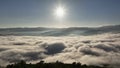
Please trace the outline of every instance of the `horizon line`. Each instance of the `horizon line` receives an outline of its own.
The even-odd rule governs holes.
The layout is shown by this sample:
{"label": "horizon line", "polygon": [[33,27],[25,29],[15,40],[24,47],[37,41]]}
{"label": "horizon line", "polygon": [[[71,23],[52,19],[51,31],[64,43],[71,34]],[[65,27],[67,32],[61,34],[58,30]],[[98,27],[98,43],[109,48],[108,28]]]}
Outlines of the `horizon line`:
{"label": "horizon line", "polygon": [[94,28],[101,27],[114,26],[120,26],[120,24],[116,25],[107,25],[95,26],[87,26],[89,27],[85,26],[74,26],[62,27],[56,27],[48,26],[50,27],[46,26],[31,26],[27,27],[29,26],[23,27],[0,27],[0,29],[4,29],[15,28]]}

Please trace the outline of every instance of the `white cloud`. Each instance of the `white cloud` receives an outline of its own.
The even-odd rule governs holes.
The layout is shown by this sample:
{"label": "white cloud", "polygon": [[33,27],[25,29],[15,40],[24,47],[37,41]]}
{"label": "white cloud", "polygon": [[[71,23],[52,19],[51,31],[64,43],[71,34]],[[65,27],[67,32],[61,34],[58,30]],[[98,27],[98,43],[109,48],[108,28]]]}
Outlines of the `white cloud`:
{"label": "white cloud", "polygon": [[94,65],[107,64],[116,65],[120,64],[120,61],[118,61],[120,56],[120,34],[99,34],[101,35],[83,36],[77,36],[69,37],[71,36],[57,37],[48,37],[30,36],[0,36],[0,63],[8,64],[8,62],[15,62],[20,60],[23,59],[29,62],[36,62],[40,60],[44,60],[47,62],[53,62],[58,60],[66,63],[70,63],[74,62],[74,61],[83,63],[84,64],[96,64]]}

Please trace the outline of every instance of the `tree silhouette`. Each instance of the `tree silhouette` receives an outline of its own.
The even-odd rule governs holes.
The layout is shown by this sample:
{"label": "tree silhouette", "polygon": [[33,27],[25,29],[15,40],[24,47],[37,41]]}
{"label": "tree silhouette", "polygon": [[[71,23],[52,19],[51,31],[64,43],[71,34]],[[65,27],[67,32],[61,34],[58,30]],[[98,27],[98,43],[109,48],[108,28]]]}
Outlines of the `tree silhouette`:
{"label": "tree silhouette", "polygon": [[26,64],[27,63],[23,60],[22,60],[19,62],[14,64],[10,64],[5,67],[8,68],[108,68],[106,67],[102,66],[104,67],[90,65],[89,66],[84,64],[83,66],[81,63],[79,63],[73,62],[72,64],[64,63],[57,61],[53,63],[44,63],[44,61],[41,61],[35,64],[30,64],[32,63]]}

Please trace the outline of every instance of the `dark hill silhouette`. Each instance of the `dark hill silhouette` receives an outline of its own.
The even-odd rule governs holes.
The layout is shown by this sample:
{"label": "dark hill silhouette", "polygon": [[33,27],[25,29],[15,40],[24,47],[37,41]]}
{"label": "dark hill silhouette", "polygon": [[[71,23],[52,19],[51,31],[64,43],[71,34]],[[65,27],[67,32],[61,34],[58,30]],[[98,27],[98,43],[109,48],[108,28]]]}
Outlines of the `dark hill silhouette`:
{"label": "dark hill silhouette", "polygon": [[44,61],[41,61],[35,64],[30,64],[32,63],[26,64],[26,62],[22,60],[20,62],[13,64],[7,65],[6,68],[108,68],[105,66],[101,66],[103,67],[90,65],[89,66],[87,65],[81,65],[81,63],[79,63],[73,62],[72,64],[68,64],[57,61],[54,63],[44,63]]}

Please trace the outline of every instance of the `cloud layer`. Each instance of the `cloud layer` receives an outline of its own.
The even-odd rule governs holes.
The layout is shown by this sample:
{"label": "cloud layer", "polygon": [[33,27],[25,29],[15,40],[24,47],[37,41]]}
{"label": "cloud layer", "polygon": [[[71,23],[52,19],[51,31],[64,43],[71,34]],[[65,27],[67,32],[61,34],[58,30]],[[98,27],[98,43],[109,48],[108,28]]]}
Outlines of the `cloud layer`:
{"label": "cloud layer", "polygon": [[53,62],[58,60],[67,63],[71,63],[75,61],[77,62],[81,62],[83,64],[88,64],[97,65],[108,64],[118,66],[120,65],[120,60],[119,62],[120,56],[120,34],[115,34],[105,33],[107,34],[103,34],[88,36],[76,36],[72,37],[68,36],[60,37],[50,37],[30,36],[0,36],[0,64],[6,64],[19,61],[20,60],[25,60],[28,62],[33,62],[33,63],[37,62],[41,60],[43,60],[47,62]]}

